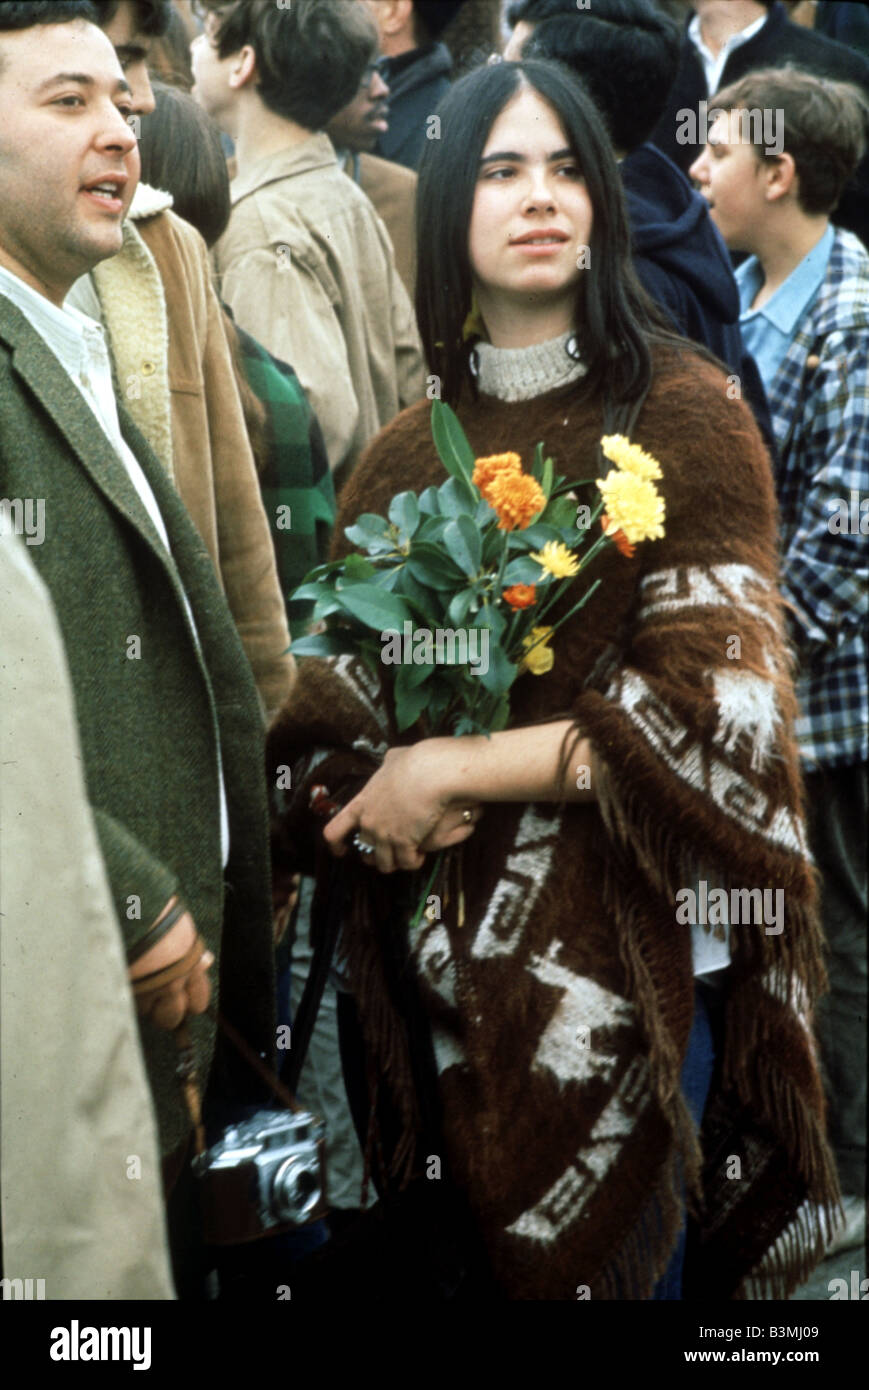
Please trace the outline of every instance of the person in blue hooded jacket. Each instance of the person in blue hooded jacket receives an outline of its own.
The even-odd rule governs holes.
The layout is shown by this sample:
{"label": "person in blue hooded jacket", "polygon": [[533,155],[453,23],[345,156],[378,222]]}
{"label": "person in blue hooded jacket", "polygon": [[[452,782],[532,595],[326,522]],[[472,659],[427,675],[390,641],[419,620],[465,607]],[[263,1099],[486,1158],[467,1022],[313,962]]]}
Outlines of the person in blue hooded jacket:
{"label": "person in blue hooded jacket", "polygon": [[578,10],[574,0],[515,0],[506,13],[513,30],[504,58],[539,57],[558,61],[572,70],[583,83],[606,122],[620,165],[631,230],[634,268],[645,289],[683,335],[703,344],[730,368],[753,411],[770,452],[775,457],[774,435],[764,388],[753,357],[744,349],[739,322],[739,297],[730,257],[704,202],[678,167],[648,140],[662,112],[679,65],[680,37],[678,26],[648,0],[596,0],[592,10]]}
{"label": "person in blue hooded jacket", "polygon": [[453,58],[440,36],[466,0],[376,0],[368,5],[377,24],[381,55],[380,74],[390,90],[388,130],[382,134],[374,151],[378,156],[416,170],[428,138],[433,138],[430,119],[450,85]]}

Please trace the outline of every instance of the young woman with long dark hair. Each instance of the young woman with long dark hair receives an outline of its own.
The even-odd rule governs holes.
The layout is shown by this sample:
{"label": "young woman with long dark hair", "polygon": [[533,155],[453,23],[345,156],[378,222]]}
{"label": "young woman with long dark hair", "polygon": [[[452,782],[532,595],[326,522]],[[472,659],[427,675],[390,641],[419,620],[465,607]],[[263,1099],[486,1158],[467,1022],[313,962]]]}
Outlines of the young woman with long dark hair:
{"label": "young woman with long dark hair", "polygon": [[[278,836],[292,857],[314,783],[344,805],[324,832],[329,849],[352,864],[353,894],[343,942],[372,1076],[391,1094],[401,1130],[393,1155],[408,1157],[419,1121],[390,952],[398,934],[409,952],[437,1065],[445,1160],[484,1241],[497,1287],[510,1298],[680,1298],[686,1202],[696,1213],[700,1252],[692,1275],[707,1298],[755,1288],[783,1298],[821,1255],[821,1210],[836,1198],[810,1033],[810,1005],[823,980],[813,878],[805,850],[789,671],[776,578],[776,516],[770,465],[752,416],[718,365],[662,328],[632,273],[618,169],[595,109],[562,69],[532,60],[483,68],[458,81],[443,102],[419,172],[417,314],[431,369],[480,458],[515,450],[527,465],[539,440],[568,479],[600,476],[600,436],[621,432],[660,460],[667,533],[629,559],[610,546],[594,570],[603,587],[557,635],[551,671],[521,676],[511,690],[511,727],[488,738],[396,736],[386,667],[380,684],[349,658],[303,662],[297,686],[272,734],[271,759],[294,764],[295,815]],[[375,439],[342,493],[337,537],[363,511],[385,512],[394,493],[443,482],[425,401],[402,414]],[[400,910],[405,874],[445,847],[463,859],[462,886],[415,928]]]}

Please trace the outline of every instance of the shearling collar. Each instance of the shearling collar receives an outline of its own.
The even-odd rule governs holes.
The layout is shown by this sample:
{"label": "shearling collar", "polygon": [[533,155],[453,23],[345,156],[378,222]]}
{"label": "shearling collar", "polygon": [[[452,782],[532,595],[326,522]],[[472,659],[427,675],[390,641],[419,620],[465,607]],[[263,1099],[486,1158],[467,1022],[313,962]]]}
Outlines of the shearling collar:
{"label": "shearling collar", "polygon": [[165,467],[168,476],[174,480],[174,472],[168,368],[168,320],[161,273],[135,222],[166,212],[172,201],[171,195],[140,184],[123,227],[123,242],[120,252],[94,266],[91,277],[100,301],[103,324],[107,331],[121,399]]}
{"label": "shearling collar", "polygon": [[153,216],[172,207],[174,201],[171,194],[144,183],[139,183],[127,216],[133,220],[139,220]]}

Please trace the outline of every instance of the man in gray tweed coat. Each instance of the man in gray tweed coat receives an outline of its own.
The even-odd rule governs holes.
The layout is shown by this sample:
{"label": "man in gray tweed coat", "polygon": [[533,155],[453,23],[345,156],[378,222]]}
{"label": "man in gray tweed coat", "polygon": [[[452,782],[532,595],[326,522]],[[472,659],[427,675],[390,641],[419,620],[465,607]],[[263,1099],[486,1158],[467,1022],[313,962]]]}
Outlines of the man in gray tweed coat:
{"label": "man in gray tweed coat", "polygon": [[32,558],[52,596],[67,654],[79,722],[85,780],[133,982],[143,982],[141,1036],[163,1153],[180,1170],[191,1127],[175,1078],[176,1048],[171,1029],[188,1020],[203,1085],[215,1059],[215,1024],[205,1013],[211,994],[259,1053],[274,1044],[270,895],[261,721],[253,679],[207,551],[152,450],[115,397],[102,327],[62,304],[73,281],[121,246],[121,225],[138,181],[138,152],[128,123],[129,91],[110,42],[88,19],[86,3],[31,4],[0,7],[0,529],[26,532]]}

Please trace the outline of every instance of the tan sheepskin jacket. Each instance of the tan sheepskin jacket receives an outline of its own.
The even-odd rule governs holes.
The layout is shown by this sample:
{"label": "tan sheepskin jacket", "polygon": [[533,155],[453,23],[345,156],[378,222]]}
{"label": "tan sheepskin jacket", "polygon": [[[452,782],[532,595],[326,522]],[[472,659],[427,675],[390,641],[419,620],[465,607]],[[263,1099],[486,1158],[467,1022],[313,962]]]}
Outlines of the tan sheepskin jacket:
{"label": "tan sheepskin jacket", "polygon": [[292,685],[295,671],[270,532],[246,430],[218,299],[212,286],[206,246],[197,230],[171,212],[171,195],[140,184],[125,225],[123,247],[116,256],[97,265],[91,275],[99,302],[96,306],[86,280],[76,284],[69,301],[91,313],[98,311],[108,334],[121,399],[163,463],[209,551],[228,602],[269,718],[280,708]]}

